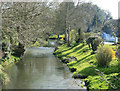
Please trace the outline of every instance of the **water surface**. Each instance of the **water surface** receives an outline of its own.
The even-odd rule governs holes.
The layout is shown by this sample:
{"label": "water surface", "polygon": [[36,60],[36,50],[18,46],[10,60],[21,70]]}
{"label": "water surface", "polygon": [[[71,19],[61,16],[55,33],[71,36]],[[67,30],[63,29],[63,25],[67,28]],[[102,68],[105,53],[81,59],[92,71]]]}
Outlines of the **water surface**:
{"label": "water surface", "polygon": [[82,85],[82,80],[75,80],[72,78],[72,74],[69,71],[68,67],[64,64],[58,59],[53,55],[54,48],[40,47],[36,48],[28,48],[26,52],[24,58],[23,56],[23,60],[13,65],[10,65],[5,69],[9,76],[11,81],[5,86],[3,86],[3,89],[84,89],[80,86]]}

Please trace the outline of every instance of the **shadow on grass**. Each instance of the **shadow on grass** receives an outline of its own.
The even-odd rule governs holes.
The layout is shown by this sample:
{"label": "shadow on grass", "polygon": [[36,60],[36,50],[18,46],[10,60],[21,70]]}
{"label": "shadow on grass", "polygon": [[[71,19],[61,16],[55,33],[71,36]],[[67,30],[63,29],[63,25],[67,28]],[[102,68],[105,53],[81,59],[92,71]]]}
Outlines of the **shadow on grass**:
{"label": "shadow on grass", "polygon": [[80,44],[78,43],[75,44],[68,49],[70,50]]}
{"label": "shadow on grass", "polygon": [[91,50],[87,48],[82,50],[81,49],[78,53],[77,51],[78,54],[82,52],[85,53],[83,52],[87,52]]}
{"label": "shadow on grass", "polygon": [[55,52],[58,54],[60,54],[61,53],[72,49],[78,45],[80,44],[74,44],[74,45],[67,49],[59,52]]}
{"label": "shadow on grass", "polygon": [[[93,67],[88,67],[78,72],[80,74],[86,76],[97,76],[98,75]],[[95,68],[97,69],[101,70],[99,71],[102,72],[107,75],[114,73],[119,73],[119,69],[115,66],[111,67],[109,67],[103,68],[105,67],[102,68],[98,67],[100,68]]]}
{"label": "shadow on grass", "polygon": [[66,53],[65,55],[60,55],[59,57],[61,58],[65,56],[66,57],[70,54],[74,52],[68,52],[70,53]]}
{"label": "shadow on grass", "polygon": [[68,50],[61,51],[61,53],[72,49],[78,45],[80,44],[74,44],[74,45],[67,49]]}
{"label": "shadow on grass", "polygon": [[[80,61],[85,60],[86,61],[86,60],[90,60],[90,58],[92,58],[92,56],[90,58],[88,58],[92,54],[88,55],[77,61],[76,63],[72,63],[72,64],[70,64],[70,66],[76,65],[75,64],[79,63]],[[80,63],[80,64],[82,64]],[[88,58],[88,59],[87,58]],[[85,60],[86,59],[86,60]]]}
{"label": "shadow on grass", "polygon": [[[82,48],[84,45],[82,45],[76,48],[71,52],[67,53],[65,55],[61,55],[58,57],[63,57],[75,52]],[[65,50],[60,52],[56,52],[56,54],[61,54],[63,52],[70,50],[80,44],[77,44],[73,46],[68,49]]]}
{"label": "shadow on grass", "polygon": [[113,66],[111,67],[97,67],[97,69],[98,69],[105,74],[109,75],[110,74],[115,73],[119,73],[119,67],[117,66]]}
{"label": "shadow on grass", "polygon": [[[88,58],[91,54],[88,55],[84,57],[76,62],[79,62],[86,59],[86,60],[90,60],[90,58]],[[87,58],[88,58],[88,59]]]}
{"label": "shadow on grass", "polygon": [[88,67],[78,72],[80,74],[86,76],[96,76],[97,75],[93,67]]}
{"label": "shadow on grass", "polygon": [[84,45],[82,45],[78,47],[73,50],[73,52],[75,52],[84,47]]}

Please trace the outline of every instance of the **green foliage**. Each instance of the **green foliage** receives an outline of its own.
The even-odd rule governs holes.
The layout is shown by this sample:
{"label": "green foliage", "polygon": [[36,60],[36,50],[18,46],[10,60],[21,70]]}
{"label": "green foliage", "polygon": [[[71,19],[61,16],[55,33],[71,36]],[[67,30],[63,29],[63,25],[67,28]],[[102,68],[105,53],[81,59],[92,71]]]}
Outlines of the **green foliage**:
{"label": "green foliage", "polygon": [[111,48],[108,46],[102,46],[104,47],[100,47],[97,51],[96,58],[98,63],[98,67],[99,66],[103,67],[108,65],[112,60],[112,48]]}
{"label": "green foliage", "polygon": [[91,89],[108,89],[109,88],[109,84],[103,80],[102,79],[100,76],[90,76],[84,80],[88,83],[89,82],[88,86],[90,90]]}
{"label": "green foliage", "polygon": [[[103,78],[100,76],[90,76],[84,80],[87,82],[85,83],[89,83],[88,86],[90,90],[95,89],[115,89],[119,88],[119,80],[116,79],[117,76],[118,78],[118,73],[114,73],[114,74],[105,75],[105,77]],[[106,82],[106,80],[107,80],[107,81]],[[112,86],[112,87],[111,88],[111,86]]]}

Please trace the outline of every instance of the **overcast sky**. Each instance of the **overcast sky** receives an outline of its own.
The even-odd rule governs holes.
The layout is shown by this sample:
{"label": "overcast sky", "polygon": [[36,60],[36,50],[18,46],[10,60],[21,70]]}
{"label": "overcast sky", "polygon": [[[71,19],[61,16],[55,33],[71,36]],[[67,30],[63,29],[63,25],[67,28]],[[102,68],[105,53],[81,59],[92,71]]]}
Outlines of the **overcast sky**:
{"label": "overcast sky", "polygon": [[[101,8],[105,10],[108,10],[111,14],[114,19],[118,19],[118,3],[120,0],[83,0],[81,1],[92,2],[94,4],[96,4]],[[79,0],[75,0],[73,1],[77,1]]]}

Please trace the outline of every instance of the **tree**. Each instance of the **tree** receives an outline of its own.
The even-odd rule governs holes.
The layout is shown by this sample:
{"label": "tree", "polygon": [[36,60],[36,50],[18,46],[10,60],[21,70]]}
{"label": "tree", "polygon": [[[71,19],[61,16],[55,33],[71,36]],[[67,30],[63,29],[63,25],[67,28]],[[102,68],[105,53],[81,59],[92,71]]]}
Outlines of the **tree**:
{"label": "tree", "polygon": [[5,34],[8,35],[12,36],[11,40],[13,40],[15,42],[19,42],[26,45],[26,46],[34,44],[33,43],[33,41],[38,41],[42,38],[45,39],[45,36],[47,32],[52,32],[53,28],[54,20],[52,13],[54,12],[54,10],[52,6],[54,6],[54,4],[49,3],[40,3],[35,2],[37,3],[17,2],[13,2],[15,3],[3,3],[2,7],[2,20],[3,18],[2,27],[3,25],[2,29]]}
{"label": "tree", "polygon": [[101,31],[101,29],[104,25],[105,20],[107,20],[106,17],[109,18],[106,16],[108,16],[106,11],[105,13],[105,11],[100,9],[98,6],[95,5],[93,6],[95,10],[93,12],[93,16],[91,25],[90,23],[87,30],[87,32],[92,32],[90,31],[95,32],[96,32],[96,33]]}
{"label": "tree", "polygon": [[70,32],[70,31],[69,27],[70,29],[69,25],[70,27],[70,22],[69,18],[71,11],[71,9],[75,8],[74,7],[74,3],[72,2],[64,2],[60,3],[58,10],[56,14],[56,20],[55,29],[57,33],[57,34],[64,33],[65,35],[65,42],[69,44],[67,45],[70,45],[70,34],[69,36]]}
{"label": "tree", "polygon": [[71,30],[70,25],[67,31],[68,33],[68,40],[67,44],[68,42],[68,48],[70,45],[70,30],[71,32],[70,28]]}
{"label": "tree", "polygon": [[84,34],[82,30],[81,29],[80,27],[78,30],[78,37],[76,41],[77,43],[85,41],[84,40]]}

